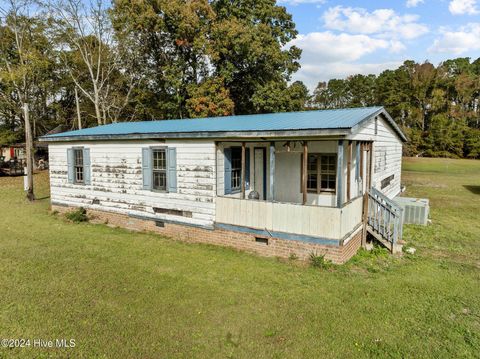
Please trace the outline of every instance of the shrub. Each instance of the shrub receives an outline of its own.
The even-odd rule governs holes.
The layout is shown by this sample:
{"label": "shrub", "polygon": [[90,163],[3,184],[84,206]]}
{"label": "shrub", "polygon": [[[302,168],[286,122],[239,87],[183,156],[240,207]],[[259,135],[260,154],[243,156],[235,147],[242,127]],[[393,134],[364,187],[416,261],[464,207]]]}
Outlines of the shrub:
{"label": "shrub", "polygon": [[83,222],[87,222],[88,220],[86,209],[82,207],[81,207],[77,209],[69,212],[65,214],[65,217],[69,220],[76,223]]}
{"label": "shrub", "polygon": [[292,252],[291,254],[290,252],[289,259],[290,261],[294,261],[298,259],[298,255],[297,257],[296,253]]}
{"label": "shrub", "polygon": [[310,253],[310,262],[312,266],[316,268],[327,269],[331,267],[331,263],[325,259],[325,255],[318,255],[314,252]]}

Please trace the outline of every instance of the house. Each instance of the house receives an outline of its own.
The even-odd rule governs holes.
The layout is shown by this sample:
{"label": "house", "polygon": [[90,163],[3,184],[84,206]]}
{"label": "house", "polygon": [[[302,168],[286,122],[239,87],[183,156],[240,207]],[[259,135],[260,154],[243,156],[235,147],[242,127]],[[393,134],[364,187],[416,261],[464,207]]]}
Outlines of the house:
{"label": "house", "polygon": [[21,160],[25,160],[25,145],[23,144],[12,144],[14,145],[2,146],[0,149],[0,157],[3,157],[5,162],[7,162],[13,159]]}
{"label": "house", "polygon": [[84,207],[98,220],[136,230],[150,230],[183,240],[224,245],[269,256],[289,257],[292,253],[304,260],[313,252],[337,263],[343,263],[356,253],[364,240],[367,230],[394,245],[399,237],[398,221],[390,200],[400,192],[402,145],[406,137],[383,107],[363,108],[221,117],[217,118],[119,123],[50,135],[40,139],[49,144],[51,207],[62,212],[74,207]]}

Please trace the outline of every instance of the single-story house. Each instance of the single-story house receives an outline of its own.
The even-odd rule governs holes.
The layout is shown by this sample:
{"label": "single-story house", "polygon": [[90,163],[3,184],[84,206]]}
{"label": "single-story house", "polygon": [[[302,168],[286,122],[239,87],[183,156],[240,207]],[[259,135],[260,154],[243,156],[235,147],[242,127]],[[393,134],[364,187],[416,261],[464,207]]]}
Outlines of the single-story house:
{"label": "single-story house", "polygon": [[15,144],[11,145],[3,146],[0,149],[0,156],[3,157],[4,161],[6,162],[12,160],[10,159],[24,160],[25,158],[25,144]]}
{"label": "single-story house", "polygon": [[[377,231],[393,244],[399,236],[390,231],[390,219],[395,217],[387,202],[400,193],[402,145],[406,137],[383,107],[279,113],[211,118],[118,123],[44,136],[41,140],[49,143],[51,207],[62,212],[74,207],[84,207],[98,220],[137,230],[150,230],[188,241],[218,244],[271,256],[307,258],[313,252],[337,263],[343,263],[356,253],[366,235],[365,228]],[[376,207],[369,204],[372,200],[377,202]]]}

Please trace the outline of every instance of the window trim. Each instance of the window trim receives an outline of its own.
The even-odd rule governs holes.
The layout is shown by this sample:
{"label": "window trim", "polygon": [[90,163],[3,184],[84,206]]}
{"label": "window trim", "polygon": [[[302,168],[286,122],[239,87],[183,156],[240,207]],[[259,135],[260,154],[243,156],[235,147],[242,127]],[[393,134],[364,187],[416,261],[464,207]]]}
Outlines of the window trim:
{"label": "window trim", "polygon": [[[150,155],[151,169],[150,173],[151,181],[151,187],[150,191],[152,192],[163,193],[169,193],[168,188],[168,146],[153,146],[149,147],[150,151]],[[153,177],[154,171],[154,151],[160,151],[158,150],[163,150],[165,154],[165,189],[158,189],[154,188],[154,181]]]}
{"label": "window trim", "polygon": [[[73,146],[75,147],[71,147],[71,148],[73,152],[73,165],[72,163],[73,171],[73,184],[75,185],[86,186],[85,181],[85,166],[84,151],[85,147],[81,146]],[[76,156],[75,158],[76,151],[81,151],[82,153],[82,176],[83,180],[81,182],[77,181],[76,174],[76,168],[81,166],[76,166]]]}
{"label": "window trim", "polygon": [[[334,152],[316,152],[314,153],[308,153],[308,156],[313,155],[317,156],[317,190],[310,189],[309,190],[307,186],[307,193],[316,194],[328,194],[335,195],[337,191],[337,183],[338,179],[337,177],[338,157],[338,153]],[[328,189],[321,189],[321,176],[322,178],[321,170],[321,160],[320,160],[322,156],[333,156],[335,165],[335,189],[332,190]],[[300,169],[301,174],[300,179],[301,179],[300,188],[300,193],[302,193],[302,189],[303,173],[302,169],[303,157],[303,153],[301,154]],[[308,165],[308,157],[307,159],[307,167]],[[307,177],[308,175],[308,167],[307,169]]]}

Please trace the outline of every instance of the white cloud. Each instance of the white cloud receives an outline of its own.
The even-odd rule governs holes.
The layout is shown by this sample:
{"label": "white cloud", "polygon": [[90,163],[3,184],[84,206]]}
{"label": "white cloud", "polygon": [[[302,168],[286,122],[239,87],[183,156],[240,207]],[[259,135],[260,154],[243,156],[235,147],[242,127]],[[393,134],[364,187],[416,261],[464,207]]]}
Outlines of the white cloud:
{"label": "white cloud", "polygon": [[379,49],[389,49],[389,42],[385,40],[372,38],[366,35],[335,34],[329,31],[324,32],[313,32],[306,35],[300,35],[289,43],[289,45],[295,45],[303,50],[302,58],[310,58],[324,62],[331,62],[345,60],[350,61],[354,61],[365,55],[373,52]]}
{"label": "white cloud", "polygon": [[477,6],[477,0],[451,0],[449,4],[449,11],[454,15],[462,15],[466,14],[471,15],[479,14],[480,12],[480,11]]}
{"label": "white cloud", "polygon": [[446,53],[458,55],[469,51],[480,50],[480,23],[470,23],[455,31],[450,31],[447,29],[440,29],[441,36],[435,40],[432,46],[428,50],[429,52],[438,53]]}
{"label": "white cloud", "polygon": [[424,3],[424,0],[407,0],[406,5],[408,8],[417,7],[420,3]]}
{"label": "white cloud", "polygon": [[325,23],[325,27],[329,29],[362,34],[376,34],[384,37],[410,39],[416,38],[428,32],[428,27],[418,22],[418,15],[397,15],[393,9],[379,9],[369,12],[366,9],[337,6],[327,10],[323,16]]}
{"label": "white cloud", "polygon": [[398,53],[402,52],[406,50],[406,46],[401,42],[397,40],[394,40],[390,41],[389,51],[393,53]]}
{"label": "white cloud", "polygon": [[296,6],[294,5],[305,4],[322,4],[326,3],[327,0],[279,0],[278,3],[281,4],[286,4]]}
{"label": "white cloud", "polygon": [[387,50],[393,52],[397,52],[405,50],[402,43],[393,41],[388,41],[384,39],[377,39],[364,34],[353,35],[344,33],[336,34],[329,31],[324,32],[314,32],[304,35],[300,35],[289,43],[288,46],[295,45],[303,50],[300,62],[302,66],[300,70],[295,74],[294,79],[303,81],[311,91],[313,90],[319,81],[325,81],[335,77],[342,78],[358,73],[366,74],[373,73],[377,74],[386,69],[398,67],[401,62],[374,63],[355,63],[360,59],[379,50]]}

